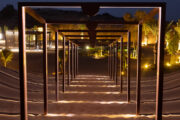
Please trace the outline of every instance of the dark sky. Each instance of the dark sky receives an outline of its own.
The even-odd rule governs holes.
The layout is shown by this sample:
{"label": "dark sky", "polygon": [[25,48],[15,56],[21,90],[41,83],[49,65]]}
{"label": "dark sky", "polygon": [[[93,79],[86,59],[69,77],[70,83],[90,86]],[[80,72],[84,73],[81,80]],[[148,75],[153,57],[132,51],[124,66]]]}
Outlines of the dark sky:
{"label": "dark sky", "polygon": [[[0,0],[0,10],[8,4],[13,4],[17,9],[17,2],[20,1],[28,1],[37,2],[35,1],[42,2],[58,2],[56,1],[63,2],[166,2],[167,4],[167,20],[176,20],[180,18],[179,15],[180,17],[180,0]],[[119,11],[118,11],[115,9],[108,9],[104,10],[101,10],[101,14],[103,12],[108,12],[115,16],[119,16],[119,17],[123,15],[124,13],[129,12],[133,12],[136,10],[134,9],[123,9]]]}

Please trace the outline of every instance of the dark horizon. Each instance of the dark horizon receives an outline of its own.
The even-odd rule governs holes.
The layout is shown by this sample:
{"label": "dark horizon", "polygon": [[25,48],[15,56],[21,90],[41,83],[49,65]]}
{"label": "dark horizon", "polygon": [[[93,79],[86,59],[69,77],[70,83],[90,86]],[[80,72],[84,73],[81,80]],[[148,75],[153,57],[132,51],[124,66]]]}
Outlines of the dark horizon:
{"label": "dark horizon", "polygon": [[[172,20],[177,21],[179,18],[180,13],[176,11],[180,11],[180,7],[177,6],[180,5],[180,0],[170,0],[172,1],[168,0],[149,0],[145,2],[166,2],[167,4],[167,13],[166,17],[167,21],[171,21]],[[108,13],[112,15],[117,17],[121,17],[127,12],[134,14],[133,13],[138,9],[134,10],[136,9],[123,9],[120,11],[109,9],[110,10],[105,9],[107,10],[101,10],[100,14],[104,13]],[[6,5],[11,4],[15,7],[16,10],[17,8],[17,3],[20,2],[37,2],[36,0],[7,0],[5,1],[0,1],[0,10],[2,10]],[[38,2],[103,2],[102,0],[50,0],[52,1],[48,0],[38,0]],[[125,0],[127,1],[121,0],[112,0],[110,1],[103,1],[106,2],[144,2],[144,0],[140,0],[136,1],[132,0]]]}

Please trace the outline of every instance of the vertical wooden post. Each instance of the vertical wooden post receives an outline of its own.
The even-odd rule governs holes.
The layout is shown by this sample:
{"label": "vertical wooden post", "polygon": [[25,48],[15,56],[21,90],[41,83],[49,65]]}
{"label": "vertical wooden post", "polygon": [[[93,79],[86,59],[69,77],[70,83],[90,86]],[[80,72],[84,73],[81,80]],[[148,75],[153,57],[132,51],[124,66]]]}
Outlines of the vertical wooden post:
{"label": "vertical wooden post", "polygon": [[44,114],[46,115],[48,112],[48,59],[47,44],[47,24],[45,23],[43,27],[43,70],[44,84]]}
{"label": "vertical wooden post", "polygon": [[75,77],[76,77],[77,69],[77,45],[75,43],[75,52],[74,50],[75,54],[74,52],[75,58],[75,65],[74,63],[75,67],[75,71],[74,69],[75,73]]}
{"label": "vertical wooden post", "polygon": [[114,80],[114,44],[112,47],[112,80]]}
{"label": "vertical wooden post", "polygon": [[138,35],[137,50],[137,73],[136,88],[136,114],[139,115],[140,111],[140,101],[141,87],[141,82],[140,84],[141,78],[141,49],[142,35],[142,26],[140,23],[138,26]]}
{"label": "vertical wooden post", "polygon": [[79,55],[78,46],[77,44],[76,53],[76,75],[78,74],[78,70],[79,66],[78,68],[79,63],[78,65],[79,61]]}
{"label": "vertical wooden post", "polygon": [[62,91],[65,92],[65,78],[66,70],[66,66],[65,59],[66,55],[65,54],[66,50],[65,46],[66,48],[65,41],[65,37],[63,37],[63,76],[62,87]]}
{"label": "vertical wooden post", "polygon": [[58,40],[58,32],[55,32],[55,76],[56,86],[55,84],[56,88],[55,92],[56,94],[56,101],[60,100],[59,99],[59,50],[58,45],[59,47]]}
{"label": "vertical wooden post", "polygon": [[110,56],[109,58],[110,54],[110,47],[108,45],[108,77],[110,74],[109,75],[110,72],[110,68],[109,70],[110,66]]}
{"label": "vertical wooden post", "polygon": [[111,65],[112,61],[111,58],[112,60],[111,55],[111,44],[109,47],[109,61],[110,59],[109,66],[109,75],[111,78],[111,67],[112,63]]}
{"label": "vertical wooden post", "polygon": [[116,86],[118,83],[118,64],[119,66],[118,57],[118,50],[119,44],[118,46],[118,42],[117,40],[116,47]]}
{"label": "vertical wooden post", "polygon": [[129,31],[127,34],[128,41],[127,48],[128,52],[127,50],[127,66],[128,64],[127,69],[127,102],[130,102],[130,53],[131,39],[131,35]]}
{"label": "vertical wooden post", "polygon": [[70,68],[71,70],[70,65],[70,61],[71,63],[70,58],[70,41],[68,41],[68,85],[70,85]]}
{"label": "vertical wooden post", "polygon": [[114,70],[113,68],[114,66],[114,53],[113,55],[114,50],[114,46],[112,44],[112,50],[111,48],[112,54],[111,58],[112,56],[112,62],[111,71],[112,69],[111,74],[111,78],[113,81],[113,76],[114,72],[113,74]]}
{"label": "vertical wooden post", "polygon": [[76,76],[76,44],[74,44],[74,58],[73,56],[74,60],[74,79]]}
{"label": "vertical wooden post", "polygon": [[117,57],[116,52],[117,54],[117,47],[115,42],[114,49],[114,79],[116,83],[116,71],[117,69],[116,70],[117,66]]}
{"label": "vertical wooden post", "polygon": [[73,80],[74,76],[74,71],[73,73],[74,69],[74,45],[71,41],[71,82]]}
{"label": "vertical wooden post", "polygon": [[123,37],[121,37],[120,50],[121,54],[120,52],[120,91],[122,94],[123,88],[123,74],[122,76],[123,68]]}
{"label": "vertical wooden post", "polygon": [[157,63],[157,75],[156,92],[156,118],[154,119],[158,120],[162,120],[162,111],[163,107],[162,103],[163,97],[163,78],[164,70],[163,72],[164,68],[164,45],[165,33],[166,17],[166,4],[164,3],[162,7],[159,8],[159,35],[158,46]]}
{"label": "vertical wooden post", "polygon": [[19,22],[18,26],[19,34],[19,69],[20,85],[20,110],[21,118],[19,119],[24,120],[28,120],[28,115],[26,114],[28,114],[27,97],[27,72],[26,55],[26,35],[25,30],[26,22],[25,17],[26,19],[25,14],[25,7],[24,7],[19,4],[18,5],[18,12]]}

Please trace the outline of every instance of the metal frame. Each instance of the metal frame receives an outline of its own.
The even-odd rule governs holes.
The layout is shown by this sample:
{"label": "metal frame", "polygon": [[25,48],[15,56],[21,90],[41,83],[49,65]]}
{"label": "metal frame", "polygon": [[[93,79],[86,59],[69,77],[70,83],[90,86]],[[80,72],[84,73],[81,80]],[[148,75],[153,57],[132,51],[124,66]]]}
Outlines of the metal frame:
{"label": "metal frame", "polygon": [[43,71],[44,85],[44,114],[47,114],[48,112],[48,60],[47,45],[47,24],[45,23],[43,27]]}
{"label": "metal frame", "polygon": [[71,81],[74,80],[74,43],[71,42]]}
{"label": "metal frame", "polygon": [[62,84],[62,91],[65,92],[65,83],[66,81],[65,82],[66,69],[66,64],[65,60],[66,56],[65,51],[66,53],[66,41],[64,36],[63,38],[63,77],[62,81],[63,79]]}
{"label": "metal frame", "polygon": [[[157,70],[157,74],[156,95],[156,120],[162,120],[162,101],[163,93],[162,95],[163,87],[163,78],[164,58],[164,43],[165,31],[165,27],[166,19],[165,21],[166,9],[166,3],[154,2],[102,2],[98,3],[92,2],[87,3],[71,2],[61,2],[63,3],[57,2],[21,2],[19,3],[18,3],[19,23],[19,61],[20,89],[20,95],[21,115],[21,120],[26,120],[28,119],[27,112],[28,114],[27,107],[27,70],[26,59],[26,55],[25,26],[25,8],[29,14],[31,14],[30,10],[27,9],[29,6],[34,6],[38,7],[41,6],[45,7],[49,6],[53,7],[68,6],[74,7],[81,6],[85,4],[89,6],[98,5],[101,7],[115,7],[122,8],[120,7],[140,8],[148,7],[153,8],[158,8],[159,10],[159,30],[158,49]],[[33,14],[40,23],[47,25],[46,22],[45,20],[40,18],[35,15],[37,14]],[[47,63],[47,53],[45,52],[44,52],[44,68],[47,68],[47,64],[45,66],[45,63]],[[47,73],[47,69],[43,72],[45,72],[44,77],[44,82],[48,83],[47,82]],[[44,49],[46,52],[46,45],[44,45]],[[53,25],[48,27],[50,27],[54,29]],[[43,87],[45,88],[44,91],[46,91],[47,87]],[[46,39],[46,37],[44,34],[44,38]],[[47,111],[45,111],[45,114],[47,114]],[[46,28],[47,26],[43,28],[47,29]],[[43,43],[46,44],[46,42]]]}
{"label": "metal frame", "polygon": [[123,90],[123,78],[122,74],[123,70],[123,37],[121,37],[120,48],[120,90],[121,94]]}
{"label": "metal frame", "polygon": [[56,86],[55,84],[56,88],[56,92],[55,90],[56,96],[56,101],[60,100],[59,99],[59,50],[58,45],[59,47],[58,36],[58,32],[55,32],[55,74]]}
{"label": "metal frame", "polygon": [[70,50],[70,46],[71,44],[69,40],[68,42],[68,85],[70,85],[70,79],[71,75],[70,77],[71,71],[71,61]]}
{"label": "metal frame", "polygon": [[127,101],[130,102],[130,53],[131,39],[131,33],[129,32],[126,34],[128,35],[128,39],[127,50],[128,50],[127,55],[127,66],[128,64],[127,71]]}
{"label": "metal frame", "polygon": [[136,114],[139,115],[140,111],[140,100],[141,86],[140,81],[141,83],[141,51],[142,53],[141,49],[142,35],[142,26],[140,23],[138,26],[138,35],[137,50],[137,71],[136,86]]}

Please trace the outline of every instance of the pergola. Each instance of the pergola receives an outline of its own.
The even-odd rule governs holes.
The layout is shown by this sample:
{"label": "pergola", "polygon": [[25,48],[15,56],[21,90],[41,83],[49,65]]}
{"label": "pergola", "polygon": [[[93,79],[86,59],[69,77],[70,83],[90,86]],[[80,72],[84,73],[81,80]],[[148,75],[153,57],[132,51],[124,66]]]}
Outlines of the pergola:
{"label": "pergola", "polygon": [[[56,97],[58,101],[58,88],[59,90],[58,81],[59,78],[58,73],[58,54],[59,56],[58,49],[58,34],[61,34],[63,37],[63,60],[64,58],[63,65],[63,92],[65,89],[65,41],[67,37],[69,41],[68,48],[68,57],[70,58],[70,43],[71,43],[72,63],[70,69],[70,60],[68,62],[68,85],[70,82],[70,71],[72,79],[76,76],[78,67],[78,61],[77,63],[78,56],[77,51],[78,53],[77,45],[82,45],[81,41],[85,42],[89,41],[93,47],[97,41],[96,37],[109,37],[113,38],[108,41],[112,41],[107,44],[102,44],[105,45],[110,46],[109,68],[109,74],[112,79],[116,80],[117,84],[117,58],[116,60],[117,55],[116,53],[117,44],[113,43],[118,40],[113,37],[119,37],[121,41],[120,48],[121,48],[120,67],[120,72],[122,71],[123,39],[120,34],[118,35],[108,35],[110,36],[104,35],[105,36],[96,35],[97,32],[127,32],[128,38],[127,45],[128,51],[128,55],[127,59],[128,63],[128,70],[127,74],[128,86],[128,102],[130,99],[130,84],[129,86],[130,78],[130,33],[128,30],[95,30],[97,24],[138,24],[138,40],[137,47],[138,45],[137,69],[136,100],[137,104],[136,105],[136,114],[138,115],[140,111],[140,91],[141,59],[140,61],[141,53],[142,29],[141,23],[133,22],[129,22],[109,21],[92,21],[94,22],[88,21],[47,21],[36,13],[31,7],[67,7],[74,8],[81,7],[84,13],[91,16],[98,12],[100,8],[124,8],[122,7],[129,8],[155,8],[152,13],[158,10],[159,14],[159,34],[157,56],[157,68],[156,101],[156,120],[162,120],[162,115],[163,79],[164,54],[164,48],[165,26],[165,14],[166,4],[157,2],[154,3],[144,2],[97,2],[99,3],[91,2],[83,3],[75,2],[21,2],[18,4],[19,20],[19,52],[20,90],[21,114],[21,120],[28,120],[27,113],[27,76],[26,53],[26,40],[25,36],[26,32],[25,24],[26,26],[25,17],[25,13],[27,13],[35,19],[44,25],[43,28],[43,59],[44,89],[44,113],[47,114],[47,110],[48,106],[47,102],[48,90],[47,82],[48,80],[47,52],[47,27],[55,31],[55,35],[56,67],[56,93]],[[78,24],[85,24],[88,26],[88,30],[60,30],[52,24],[61,24],[71,24],[69,23]],[[64,35],[65,32],[87,32],[89,35],[83,35],[83,37],[87,37],[90,39],[69,39],[72,37],[82,37],[81,35]],[[122,84],[122,80],[122,76],[120,76],[121,84]],[[103,38],[98,40],[103,41]],[[122,91],[122,85],[121,86]]]}

